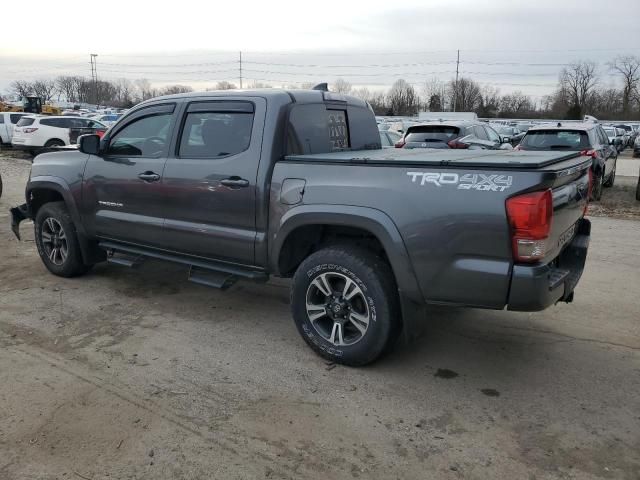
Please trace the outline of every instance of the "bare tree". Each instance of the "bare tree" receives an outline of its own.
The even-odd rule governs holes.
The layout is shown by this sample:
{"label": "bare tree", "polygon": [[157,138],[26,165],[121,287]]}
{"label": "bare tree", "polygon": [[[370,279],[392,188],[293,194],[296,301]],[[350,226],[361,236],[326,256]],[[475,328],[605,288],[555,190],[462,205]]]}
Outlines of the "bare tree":
{"label": "bare tree", "polygon": [[585,112],[589,98],[597,84],[596,63],[588,61],[582,61],[573,63],[562,69],[560,76],[560,82],[561,88],[564,88],[568,94],[571,107],[568,116],[576,118],[580,118]]}
{"label": "bare tree", "polygon": [[353,89],[350,93],[354,96],[366,102],[369,102],[372,96],[372,94],[370,90],[366,87],[360,87],[362,88]]}
{"label": "bare tree", "polygon": [[352,84],[347,81],[341,78],[337,78],[332,84],[330,90],[339,93],[347,94],[351,92],[352,88]]}
{"label": "bare tree", "polygon": [[638,87],[640,80],[640,57],[628,55],[626,56],[617,56],[609,65],[611,69],[621,75],[623,81],[622,100],[622,109],[624,117],[628,116],[631,104],[634,94],[638,92]]}
{"label": "bare tree", "polygon": [[214,90],[226,90],[237,89],[236,85],[230,82],[226,81],[221,81],[216,84]]}
{"label": "bare tree", "polygon": [[41,79],[33,82],[32,88],[34,95],[40,97],[45,102],[50,102],[53,98],[57,91],[56,81],[49,79]]}
{"label": "bare tree", "polygon": [[488,86],[484,86],[481,90],[481,96],[480,105],[477,113],[482,117],[494,117],[499,113],[502,99],[498,88]]}
{"label": "bare tree", "polygon": [[257,81],[253,81],[249,86],[249,88],[254,89],[260,89],[269,88],[273,88],[272,85],[265,83]]}
{"label": "bare tree", "polygon": [[422,87],[422,97],[425,108],[432,112],[444,110],[446,84],[437,77],[433,77],[426,81]]}
{"label": "bare tree", "polygon": [[469,78],[464,77],[460,77],[458,81],[452,80],[449,83],[449,94],[453,111],[473,112],[479,108],[482,98],[480,86],[476,82]]}
{"label": "bare tree", "polygon": [[167,95],[185,93],[189,93],[194,91],[192,87],[183,85],[175,84],[177,85],[172,85],[168,86],[161,90],[161,94],[163,95]]}
{"label": "bare tree", "polygon": [[394,115],[413,115],[417,114],[419,107],[419,99],[414,87],[402,79],[398,79],[392,86],[388,94],[388,98],[389,106]]}
{"label": "bare tree", "polygon": [[512,116],[521,117],[532,110],[532,103],[529,97],[525,95],[520,91],[515,91],[513,93],[503,96],[500,102],[500,111],[502,116]]}
{"label": "bare tree", "polygon": [[14,94],[20,97],[32,95],[33,91],[33,83],[26,81],[17,80],[11,83],[11,89]]}

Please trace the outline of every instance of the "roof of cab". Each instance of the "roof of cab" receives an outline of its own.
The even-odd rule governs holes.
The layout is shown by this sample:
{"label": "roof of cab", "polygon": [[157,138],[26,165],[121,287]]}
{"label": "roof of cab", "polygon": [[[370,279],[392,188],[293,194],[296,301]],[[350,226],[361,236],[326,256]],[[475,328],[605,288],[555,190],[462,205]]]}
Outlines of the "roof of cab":
{"label": "roof of cab", "polygon": [[329,102],[334,101],[345,101],[349,105],[363,107],[367,106],[366,102],[355,97],[351,96],[317,90],[263,88],[265,89],[243,89],[221,90],[183,93],[156,97],[145,101],[138,105],[154,103],[160,101],[173,100],[189,98],[207,98],[205,97],[218,98],[228,96],[232,97],[251,96],[257,96],[269,99],[287,100],[288,102],[303,103],[316,103],[325,101]]}

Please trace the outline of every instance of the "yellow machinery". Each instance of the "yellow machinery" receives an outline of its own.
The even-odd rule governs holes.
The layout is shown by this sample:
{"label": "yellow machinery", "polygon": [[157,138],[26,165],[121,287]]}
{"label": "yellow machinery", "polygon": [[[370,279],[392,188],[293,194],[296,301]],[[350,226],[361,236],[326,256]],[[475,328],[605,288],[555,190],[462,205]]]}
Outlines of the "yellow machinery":
{"label": "yellow machinery", "polygon": [[44,103],[40,97],[32,96],[22,97],[20,105],[0,102],[0,111],[9,112],[22,112],[39,114],[50,115],[60,115],[62,111],[59,107]]}

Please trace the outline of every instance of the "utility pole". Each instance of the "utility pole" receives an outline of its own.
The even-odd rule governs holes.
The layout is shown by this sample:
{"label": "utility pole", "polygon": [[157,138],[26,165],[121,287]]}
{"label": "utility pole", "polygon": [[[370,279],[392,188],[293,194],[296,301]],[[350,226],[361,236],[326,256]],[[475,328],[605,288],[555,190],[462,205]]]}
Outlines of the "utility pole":
{"label": "utility pole", "polygon": [[98,105],[98,88],[97,65],[97,61],[96,59],[98,55],[96,54],[90,54],[91,66],[91,72],[92,80],[94,88],[94,100],[97,108]]}
{"label": "utility pole", "polygon": [[239,86],[241,90],[243,88],[242,71],[242,53],[240,50],[239,55]]}
{"label": "utility pole", "polygon": [[457,110],[458,87],[459,70],[460,54],[460,50],[457,50],[456,74],[455,86],[454,99],[453,111],[456,112]]}

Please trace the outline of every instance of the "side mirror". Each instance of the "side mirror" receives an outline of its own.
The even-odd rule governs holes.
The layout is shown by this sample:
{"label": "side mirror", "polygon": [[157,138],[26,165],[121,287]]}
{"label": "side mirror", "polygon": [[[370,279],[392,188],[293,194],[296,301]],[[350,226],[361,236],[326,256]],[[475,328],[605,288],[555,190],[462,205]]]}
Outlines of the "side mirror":
{"label": "side mirror", "polygon": [[509,143],[511,142],[511,138],[508,136],[502,136],[501,138],[501,142],[504,144]]}
{"label": "side mirror", "polygon": [[95,134],[88,134],[79,136],[77,140],[80,152],[91,155],[99,155],[100,149],[100,137]]}

